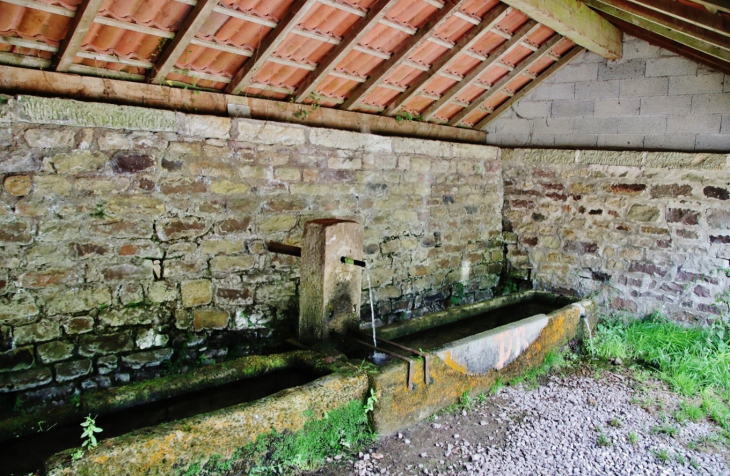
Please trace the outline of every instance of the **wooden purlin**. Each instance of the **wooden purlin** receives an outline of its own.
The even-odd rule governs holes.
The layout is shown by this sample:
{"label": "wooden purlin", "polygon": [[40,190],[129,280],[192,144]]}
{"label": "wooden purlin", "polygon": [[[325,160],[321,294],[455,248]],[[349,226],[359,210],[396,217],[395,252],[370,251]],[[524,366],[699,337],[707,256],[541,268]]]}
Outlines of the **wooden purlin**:
{"label": "wooden purlin", "polygon": [[370,74],[368,80],[353,91],[345,102],[341,107],[342,109],[351,110],[356,107],[358,103],[362,98],[366,97],[376,88],[380,82],[384,80],[415,52],[427,41],[430,35],[434,33],[456,12],[470,0],[459,0],[455,2],[447,2],[442,9],[435,13],[435,17],[431,20],[414,34],[405,40],[403,44],[399,47],[398,51],[393,54],[390,59],[377,66]]}
{"label": "wooden purlin", "polygon": [[526,95],[543,82],[553,75],[576,56],[586,50],[580,46],[576,46],[568,52],[535,79],[526,85],[513,96],[503,103],[496,109],[473,127],[477,130],[482,130],[489,124],[495,120],[503,113],[519,101]]}
{"label": "wooden purlin", "polygon": [[187,16],[179,29],[170,43],[162,52],[159,58],[156,59],[155,63],[148,74],[148,81],[157,84],[162,83],[166,78],[168,74],[188,46],[195,35],[212,13],[214,8],[218,4],[218,0],[199,0]]}
{"label": "wooden purlin", "polygon": [[541,25],[534,21],[529,21],[517,30],[516,30],[511,39],[506,41],[489,53],[489,57],[470,71],[460,82],[455,84],[441,96],[441,98],[429,106],[421,115],[425,121],[430,121],[439,110],[451,102],[463,90],[471,85],[502,57],[512,49],[521,43]]}
{"label": "wooden purlin", "polygon": [[[730,37],[730,18],[724,15],[714,14],[674,1],[670,2],[663,0],[629,0],[633,3],[662,14],[702,28],[718,34]],[[730,2],[727,7],[730,8]]]}
{"label": "wooden purlin", "polygon": [[237,94],[251,82],[256,72],[265,64],[268,59],[284,41],[293,28],[302,21],[311,8],[316,3],[316,0],[297,0],[291,6],[284,17],[277,24],[276,28],[265,37],[258,49],[250,59],[246,61],[238,72],[226,88],[225,92],[229,94]]}
{"label": "wooden purlin", "polygon": [[688,47],[719,59],[730,64],[730,41],[724,36],[718,35],[693,25],[688,24],[625,1],[617,0],[584,0],[586,4],[595,9],[610,16],[635,25]]}
{"label": "wooden purlin", "polygon": [[312,74],[307,76],[302,84],[297,90],[295,101],[302,102],[314,92],[319,84],[330,74],[374,27],[384,18],[387,13],[399,0],[379,0],[367,13],[366,17],[358,22],[348,34],[346,38],[318,65]]}
{"label": "wooden purlin", "polygon": [[389,115],[394,115],[412,98],[420,92],[421,88],[437,75],[447,70],[458,57],[460,55],[467,51],[477,43],[509,13],[511,9],[505,5],[500,3],[490,11],[480,24],[470,30],[460,39],[454,47],[436,60],[432,66],[430,73],[423,73],[416,80],[403,94],[399,95],[389,107],[386,112]]}
{"label": "wooden purlin", "polygon": [[501,0],[505,3],[521,11],[525,14],[575,43],[582,46],[596,54],[609,60],[619,60],[622,56],[622,36],[620,30],[599,15],[580,0]]}
{"label": "wooden purlin", "polygon": [[61,72],[68,71],[87,34],[94,22],[94,20],[104,0],[85,0],[78,8],[64,39],[60,44],[58,51],[54,57],[55,70]]}
{"label": "wooden purlin", "polygon": [[486,91],[473,101],[465,108],[449,120],[448,125],[457,126],[461,121],[475,110],[497,94],[508,84],[514,79],[526,72],[529,68],[533,66],[543,59],[547,55],[551,54],[553,48],[561,41],[567,41],[559,35],[556,34],[536,51],[523,60],[517,67],[499,80],[490,89]]}

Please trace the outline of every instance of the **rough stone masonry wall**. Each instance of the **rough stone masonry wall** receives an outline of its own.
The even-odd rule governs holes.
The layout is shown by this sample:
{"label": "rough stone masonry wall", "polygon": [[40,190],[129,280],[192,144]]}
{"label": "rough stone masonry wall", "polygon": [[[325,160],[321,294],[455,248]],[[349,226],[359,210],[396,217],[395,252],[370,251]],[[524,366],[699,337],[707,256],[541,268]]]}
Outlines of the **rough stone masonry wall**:
{"label": "rough stone masonry wall", "polygon": [[504,227],[513,274],[526,275],[529,271],[537,287],[595,297],[615,311],[643,314],[659,311],[677,320],[707,322],[728,311],[727,304],[730,299],[730,158],[727,154],[707,154],[516,149],[502,151],[505,190]]}
{"label": "rough stone masonry wall", "polygon": [[730,76],[714,70],[628,35],[624,35],[623,58],[618,61],[608,61],[592,53],[582,53],[489,125],[487,129],[489,144],[514,147],[614,148],[624,150],[727,151],[730,146]]}
{"label": "rough stone masonry wall", "polygon": [[[502,268],[501,219],[502,193],[501,169],[496,148],[384,137],[248,120],[189,115],[165,111],[29,97],[4,98],[0,107],[0,369],[0,393],[11,406],[19,391],[26,400],[62,398],[78,390],[114,385],[158,375],[168,366],[173,370],[189,363],[271,349],[289,329],[297,327],[299,259],[266,252],[267,239],[298,245],[305,220],[330,217],[352,218],[365,225],[365,258],[369,263],[378,316],[387,321],[441,308],[455,289],[462,303],[488,298]],[[369,306],[363,305],[363,314],[369,318]],[[363,304],[370,302],[364,289]]]}

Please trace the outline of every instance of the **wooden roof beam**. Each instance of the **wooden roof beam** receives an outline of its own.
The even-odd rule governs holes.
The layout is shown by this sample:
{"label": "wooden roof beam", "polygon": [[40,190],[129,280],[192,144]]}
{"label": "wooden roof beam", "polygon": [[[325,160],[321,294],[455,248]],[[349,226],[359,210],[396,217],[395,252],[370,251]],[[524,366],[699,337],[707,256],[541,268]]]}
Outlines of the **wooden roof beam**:
{"label": "wooden roof beam", "polygon": [[730,63],[730,42],[727,37],[715,34],[702,28],[683,22],[635,4],[621,0],[582,0],[589,6],[612,17],[625,21],[698,51]]}
{"label": "wooden roof beam", "polygon": [[475,110],[495,96],[501,93],[503,88],[511,82],[517,77],[525,73],[528,69],[536,64],[551,53],[551,50],[561,41],[565,40],[558,35],[555,35],[536,51],[526,58],[510,72],[494,84],[493,87],[483,93],[469,104],[470,105],[462,110],[449,120],[448,125],[457,126],[465,118]]}
{"label": "wooden roof beam", "polygon": [[622,55],[622,39],[620,30],[578,0],[501,0],[505,3],[521,11],[531,18],[550,28],[556,32],[602,57],[612,60],[620,59]]}
{"label": "wooden roof beam", "polygon": [[68,71],[76,55],[79,50],[86,35],[93,24],[96,16],[104,0],[84,0],[78,8],[65,37],[60,44],[59,49],[54,58],[55,70],[61,72]]}
{"label": "wooden roof beam", "polygon": [[669,2],[661,0],[630,0],[631,2],[679,20],[683,23],[688,23],[730,38],[730,20],[725,16],[711,13],[694,8],[679,2]]}
{"label": "wooden roof beam", "polygon": [[503,113],[519,101],[526,95],[539,85],[557,72],[561,68],[579,54],[586,50],[582,47],[576,46],[563,56],[546,70],[540,74],[537,78],[526,85],[513,96],[503,103],[496,109],[479,122],[474,128],[478,130],[482,130],[499,117]]}
{"label": "wooden roof beam", "polygon": [[484,62],[480,63],[467,74],[462,81],[456,84],[443,94],[439,100],[429,106],[421,115],[427,121],[432,120],[437,112],[449,103],[463,90],[473,84],[478,82],[478,80],[487,69],[496,64],[498,60],[512,49],[519,45],[534,31],[541,26],[536,22],[531,20],[517,30],[510,40],[506,41],[489,53],[489,57]]}
{"label": "wooden roof beam", "polygon": [[458,11],[469,0],[457,0],[455,1],[448,1],[443,8],[436,12],[433,19],[431,20],[414,34],[405,40],[398,50],[392,54],[391,58],[377,66],[374,70],[370,72],[368,80],[355,89],[347,100],[341,107],[342,109],[351,110],[358,104],[361,99],[368,96],[371,92],[377,88],[381,80],[387,79],[395,70],[427,41],[431,34],[436,32],[448,19],[452,15]]}
{"label": "wooden roof beam", "polygon": [[501,21],[507,15],[509,7],[501,3],[491,10],[478,26],[468,31],[457,43],[455,47],[439,58],[432,66],[432,70],[431,74],[421,74],[405,93],[397,97],[387,110],[387,114],[393,116],[412,98],[419,93],[424,85],[430,81],[433,77],[447,71],[457,57],[474,46],[486,34]]}
{"label": "wooden roof beam", "polygon": [[347,35],[347,37],[319,64],[312,74],[307,76],[302,84],[298,87],[295,101],[302,102],[314,92],[318,86],[345,58],[376,25],[383,19],[387,13],[399,0],[378,0],[370,9],[364,19],[359,21]]}
{"label": "wooden roof beam", "polygon": [[214,8],[218,5],[218,0],[199,0],[187,16],[179,29],[170,43],[164,50],[151,69],[148,74],[148,81],[155,84],[161,84],[165,79],[183,53],[204,23],[212,13]]}
{"label": "wooden roof beam", "polygon": [[701,5],[705,7],[709,12],[714,14],[720,11],[727,13],[730,13],[730,4],[728,4],[727,0],[692,0],[693,2]]}
{"label": "wooden roof beam", "polygon": [[252,82],[253,77],[261,68],[277,49],[285,40],[287,36],[303,19],[317,0],[297,0],[289,8],[284,16],[277,24],[276,28],[267,35],[261,43],[257,51],[252,58],[246,61],[224,91],[229,94],[238,94]]}

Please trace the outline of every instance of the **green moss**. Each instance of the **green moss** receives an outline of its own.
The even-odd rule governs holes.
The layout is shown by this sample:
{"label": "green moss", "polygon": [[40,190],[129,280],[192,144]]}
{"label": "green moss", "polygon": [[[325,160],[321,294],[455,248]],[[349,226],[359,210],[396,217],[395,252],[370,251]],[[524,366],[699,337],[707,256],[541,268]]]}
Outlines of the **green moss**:
{"label": "green moss", "polygon": [[317,420],[313,418],[313,414],[306,415],[310,420],[306,422],[303,429],[295,433],[286,432],[280,433],[275,431],[258,437],[255,441],[235,452],[231,458],[226,460],[219,455],[214,455],[203,464],[195,463],[177,473],[181,475],[220,476],[238,474],[270,475],[287,474],[300,470],[313,470],[323,465],[327,458],[346,452],[356,451],[374,440],[375,436],[369,421],[366,405],[359,401],[353,401],[346,405],[326,414],[324,418]]}

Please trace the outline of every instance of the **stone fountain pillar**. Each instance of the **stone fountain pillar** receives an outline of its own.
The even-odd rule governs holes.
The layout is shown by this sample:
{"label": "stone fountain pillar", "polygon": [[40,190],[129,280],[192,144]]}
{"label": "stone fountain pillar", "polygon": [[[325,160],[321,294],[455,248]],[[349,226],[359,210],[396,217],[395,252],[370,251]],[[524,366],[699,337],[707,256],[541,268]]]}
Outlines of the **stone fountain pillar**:
{"label": "stone fountain pillar", "polygon": [[308,344],[328,339],[330,333],[343,334],[349,331],[356,331],[359,327],[362,271],[359,267],[341,263],[341,257],[347,257],[362,260],[363,248],[363,226],[355,221],[332,219],[318,219],[306,223],[302,239],[301,258],[299,340]]}

